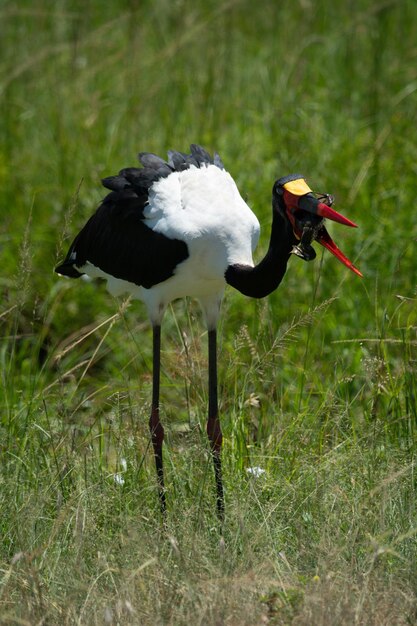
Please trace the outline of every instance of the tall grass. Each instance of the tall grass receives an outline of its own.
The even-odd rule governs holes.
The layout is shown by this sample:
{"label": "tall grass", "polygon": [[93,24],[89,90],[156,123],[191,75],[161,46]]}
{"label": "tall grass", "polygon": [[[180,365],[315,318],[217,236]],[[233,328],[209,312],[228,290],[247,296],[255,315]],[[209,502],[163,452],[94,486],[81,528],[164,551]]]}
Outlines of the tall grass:
{"label": "tall grass", "polygon": [[[251,2],[115,1],[2,2],[0,79],[1,291],[1,553],[0,624],[411,624],[416,622],[416,541],[415,468],[417,402],[416,373],[416,229],[413,218],[416,173],[417,9],[413,2]],[[112,300],[100,284],[58,279],[51,269],[103,195],[99,180],[134,162],[139,149],[164,154],[168,148],[186,149],[192,141],[218,151],[263,225],[260,256],[268,242],[271,186],[275,178],[293,171],[303,171],[314,189],[335,193],[338,208],[361,225],[355,233],[334,227],[334,238],[366,275],[359,281],[326,253],[309,266],[294,258],[279,290],[265,301],[248,300],[230,290],[225,295],[219,352],[227,517],[222,537],[216,520],[212,469],[205,436],[206,388],[206,336],[196,302],[174,302],[163,326],[163,418],[167,435],[165,455],[169,512],[166,530],[161,527],[147,424],[151,379],[151,337],[144,311],[139,304]],[[259,477],[247,469],[262,468]]]}

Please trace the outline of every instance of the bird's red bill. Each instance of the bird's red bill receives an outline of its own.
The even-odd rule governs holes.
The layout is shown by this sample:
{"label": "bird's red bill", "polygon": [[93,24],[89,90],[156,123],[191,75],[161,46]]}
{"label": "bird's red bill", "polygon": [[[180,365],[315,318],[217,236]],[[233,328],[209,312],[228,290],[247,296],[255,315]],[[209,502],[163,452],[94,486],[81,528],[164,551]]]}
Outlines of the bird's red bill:
{"label": "bird's red bill", "polygon": [[323,203],[319,203],[317,207],[317,214],[320,216],[331,220],[344,225],[357,228],[357,225],[353,222],[327,205]]}
{"label": "bird's red bill", "polygon": [[325,227],[323,226],[316,240],[319,243],[326,248],[342,263],[352,271],[359,276],[363,278],[363,274],[360,271],[341,251],[332,240]]}

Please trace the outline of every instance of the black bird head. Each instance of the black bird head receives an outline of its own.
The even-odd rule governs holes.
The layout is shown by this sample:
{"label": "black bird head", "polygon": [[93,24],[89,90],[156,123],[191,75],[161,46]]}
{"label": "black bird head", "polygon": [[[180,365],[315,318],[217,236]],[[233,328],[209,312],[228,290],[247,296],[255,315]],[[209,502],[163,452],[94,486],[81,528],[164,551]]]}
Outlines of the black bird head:
{"label": "black bird head", "polygon": [[314,240],[326,248],[341,262],[356,274],[362,277],[362,274],[334,243],[324,225],[324,218],[352,227],[357,227],[357,225],[331,208],[334,198],[328,194],[319,194],[312,191],[307,184],[303,176],[299,174],[295,174],[278,179],[275,183],[273,190],[274,204],[291,225],[295,237],[299,243],[293,247],[292,253],[307,261],[314,259],[317,255],[311,244]]}

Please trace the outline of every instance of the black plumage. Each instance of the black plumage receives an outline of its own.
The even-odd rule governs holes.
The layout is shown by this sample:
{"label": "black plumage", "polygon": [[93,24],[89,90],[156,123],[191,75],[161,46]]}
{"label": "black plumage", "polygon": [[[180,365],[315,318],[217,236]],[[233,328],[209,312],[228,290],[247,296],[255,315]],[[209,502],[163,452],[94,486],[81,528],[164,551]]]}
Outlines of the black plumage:
{"label": "black plumage", "polygon": [[82,275],[74,266],[81,268],[88,261],[110,275],[148,288],[171,277],[177,265],[189,256],[186,242],[175,239],[171,239],[148,228],[143,219],[144,198],[139,196],[134,190],[128,188],[110,193],[77,236],[70,248],[67,257],[61,265],[56,268],[57,273],[76,278]]}

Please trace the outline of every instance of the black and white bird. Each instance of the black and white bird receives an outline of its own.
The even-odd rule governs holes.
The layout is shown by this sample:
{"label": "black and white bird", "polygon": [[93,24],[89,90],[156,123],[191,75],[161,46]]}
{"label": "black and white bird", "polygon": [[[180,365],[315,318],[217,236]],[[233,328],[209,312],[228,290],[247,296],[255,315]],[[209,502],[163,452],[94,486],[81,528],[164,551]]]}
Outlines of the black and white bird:
{"label": "black and white bird", "polygon": [[159,413],[161,323],[168,304],[176,299],[191,295],[200,301],[208,329],[209,393],[207,431],[214,463],[218,516],[223,520],[224,502],[221,463],[222,433],[218,414],[216,332],[222,296],[227,283],[246,296],[262,298],[276,289],[284,276],[291,252],[308,261],[316,256],[311,243],[314,239],[323,245],[356,274],[362,275],[334,244],[323,224],[324,217],[349,226],[356,225],[331,208],[332,196],[313,194],[302,175],[290,175],[275,181],[272,193],[272,226],[268,251],[259,264],[254,265],[252,254],[257,246],[260,229],[259,221],[241,196],[233,179],[216,153],[213,158],[202,147],[192,144],[190,155],[170,150],[167,161],[151,153],[139,153],[141,168],[127,168],[101,182],[110,192],[74,240],[64,261],[54,270],[59,274],[77,279],[84,274],[105,279],[111,295],[120,295],[126,292],[145,303],[153,330],[153,385],[151,414],[149,423],[156,465],[161,511],[166,511],[162,448],[164,432]]}

